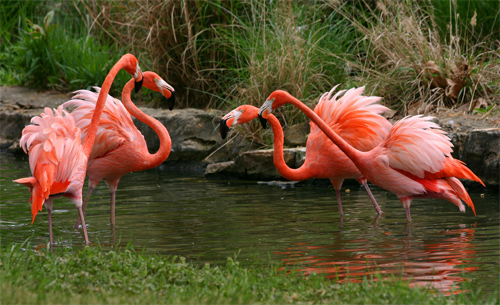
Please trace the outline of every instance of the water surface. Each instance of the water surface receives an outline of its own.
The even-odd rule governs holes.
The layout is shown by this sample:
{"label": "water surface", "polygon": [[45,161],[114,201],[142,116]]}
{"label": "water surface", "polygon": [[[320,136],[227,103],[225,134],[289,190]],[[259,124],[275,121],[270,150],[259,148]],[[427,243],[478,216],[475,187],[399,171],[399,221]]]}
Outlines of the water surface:
{"label": "water surface", "polygon": [[[116,229],[112,230],[109,224],[109,194],[106,186],[102,181],[90,201],[86,216],[90,241],[105,245],[126,245],[130,240],[136,248],[145,248],[162,254],[183,256],[194,262],[220,264],[237,253],[239,261],[275,261],[299,267],[304,273],[323,272],[336,281],[359,281],[361,276],[375,274],[385,277],[394,274],[411,280],[412,285],[431,285],[444,292],[460,291],[462,282],[471,281],[472,285],[490,293],[497,291],[499,285],[500,225],[498,193],[494,192],[470,193],[476,207],[477,217],[469,209],[464,213],[459,212],[457,207],[446,201],[429,199],[415,200],[411,208],[413,222],[408,225],[403,207],[396,196],[373,186],[372,191],[385,214],[378,217],[365,191],[356,184],[348,186],[350,193],[342,192],[345,219],[340,218],[333,188],[310,186],[299,187],[244,181],[206,181],[201,172],[184,172],[161,167],[150,171],[130,174],[121,179],[116,198]],[[34,247],[46,245],[49,235],[46,209],[39,213],[32,225],[28,188],[10,182],[14,179],[30,175],[28,161],[0,152],[1,212],[0,230],[2,243],[21,243],[30,237]],[[82,231],[72,228],[78,211],[66,198],[54,200],[53,226],[58,248],[83,244]]]}

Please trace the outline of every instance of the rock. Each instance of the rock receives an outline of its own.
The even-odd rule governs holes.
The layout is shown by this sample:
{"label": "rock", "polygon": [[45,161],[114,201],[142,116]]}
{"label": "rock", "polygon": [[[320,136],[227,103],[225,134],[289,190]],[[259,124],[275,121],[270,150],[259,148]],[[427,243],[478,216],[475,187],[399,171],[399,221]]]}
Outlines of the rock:
{"label": "rock", "polygon": [[470,169],[488,185],[496,185],[497,189],[498,187],[500,175],[499,169],[500,151],[500,129],[496,128],[487,129],[473,130],[466,135],[462,145],[459,148],[457,152],[457,158],[465,162]]}
{"label": "rock", "polygon": [[225,162],[221,162],[208,164],[205,170],[205,178],[210,179],[237,179],[240,175],[235,165],[235,161],[227,161]]}
{"label": "rock", "polygon": [[[144,112],[158,119],[168,130],[173,142],[171,155],[163,166],[168,166],[177,162],[197,162],[197,168],[204,168],[207,164],[211,164],[205,170],[207,178],[228,177],[242,179],[267,180],[284,180],[275,169],[272,157],[273,150],[255,150],[256,145],[238,133],[232,133],[226,142],[221,139],[219,133],[219,123],[222,113],[214,110],[205,111],[197,109],[183,109],[171,111],[159,109],[141,108]],[[461,160],[487,184],[488,189],[494,190],[499,188],[500,132],[498,125],[498,118],[487,118],[459,113],[447,112],[434,120],[447,132],[454,146],[453,156]],[[38,115],[43,111],[43,107],[56,107],[70,98],[72,94],[60,94],[52,92],[40,92],[20,87],[0,87],[0,149],[15,153],[24,153],[18,145],[22,130],[34,115]],[[285,137],[288,146],[304,145],[309,128],[308,122],[286,128]],[[305,147],[285,149],[285,160],[290,167],[297,168],[303,163],[305,155]],[[143,123],[137,122],[137,126],[145,136],[150,151],[154,153],[159,148],[159,140],[154,131]],[[484,188],[477,183],[463,181],[467,186]]]}
{"label": "rock", "polygon": [[287,127],[284,131],[284,142],[285,146],[291,147],[304,146],[306,145],[307,137],[310,131],[310,126],[308,122],[304,122],[306,123],[303,123]]}
{"label": "rock", "polygon": [[[218,134],[218,122],[217,118],[220,118],[216,111],[205,111],[197,109],[183,109],[170,111],[161,109],[141,108],[142,111],[160,121],[167,129],[172,140],[172,149],[168,161],[201,161],[222,144],[222,140]],[[159,139],[155,132],[145,124],[134,119],[134,122],[145,138],[149,149],[153,152],[159,149]]]}
{"label": "rock", "polygon": [[[237,157],[234,162],[223,162],[208,166],[205,173],[205,178],[213,178],[217,175],[228,176],[238,176],[239,179],[262,180],[284,180],[275,168],[273,161],[273,149],[266,149],[264,150],[256,150],[243,152]],[[284,158],[287,165],[296,169],[297,157],[303,154],[303,148],[297,149],[284,149]]]}

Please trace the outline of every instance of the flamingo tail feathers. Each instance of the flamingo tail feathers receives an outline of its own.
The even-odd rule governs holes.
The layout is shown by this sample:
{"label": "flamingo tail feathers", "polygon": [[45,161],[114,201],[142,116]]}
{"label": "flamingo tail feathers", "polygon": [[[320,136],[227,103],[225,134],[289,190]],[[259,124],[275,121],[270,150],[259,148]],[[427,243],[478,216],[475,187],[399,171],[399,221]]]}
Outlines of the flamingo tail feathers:
{"label": "flamingo tail feathers", "polygon": [[[31,194],[32,194],[30,199],[33,218],[32,219],[32,223],[33,223],[38,212],[42,210],[43,204],[46,198],[43,191],[42,187],[34,177],[25,177],[27,178],[22,178],[12,181],[26,186],[30,189]],[[47,198],[49,196],[47,193]]]}
{"label": "flamingo tail feathers", "polygon": [[475,216],[476,216],[475,208],[473,203],[468,193],[465,189],[463,185],[457,178],[453,177],[446,177],[446,179],[449,184],[452,188],[457,194],[473,211]]}
{"label": "flamingo tail feathers", "polygon": [[465,164],[465,163],[457,159],[453,159],[449,158],[448,161],[444,170],[444,176],[449,177],[454,177],[462,179],[467,179],[478,182],[485,186],[485,185],[480,178],[471,171]]}

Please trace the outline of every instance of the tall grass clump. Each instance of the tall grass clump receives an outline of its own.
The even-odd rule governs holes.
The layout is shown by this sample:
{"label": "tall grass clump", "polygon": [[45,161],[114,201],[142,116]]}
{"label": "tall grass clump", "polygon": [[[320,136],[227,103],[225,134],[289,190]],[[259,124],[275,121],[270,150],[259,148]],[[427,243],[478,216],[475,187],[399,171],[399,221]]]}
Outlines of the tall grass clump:
{"label": "tall grass clump", "polygon": [[331,54],[335,52],[346,54],[352,40],[345,37],[354,31],[345,30],[350,25],[340,20],[340,16],[321,1],[302,2],[284,1],[263,2],[254,0],[244,1],[217,0],[209,1],[134,1],[125,7],[119,2],[94,0],[87,7],[90,15],[101,30],[116,38],[117,43],[131,44],[133,53],[150,63],[149,67],[166,77],[178,91],[182,106],[197,107],[211,107],[228,109],[239,104],[249,104],[260,105],[271,91],[279,88],[288,90],[308,103],[343,79],[345,73],[341,62]]}
{"label": "tall grass clump", "polygon": [[[11,8],[18,13],[12,15],[17,21],[6,21],[7,25],[14,24],[15,32],[11,37],[3,36],[8,43],[2,50],[1,56],[8,59],[1,67],[5,78],[1,81],[10,84],[17,84],[9,79],[17,79],[18,83],[41,90],[46,89],[55,89],[61,91],[75,90],[95,86],[100,86],[114,63],[125,53],[123,49],[119,49],[92,33],[90,20],[79,14],[79,9],[76,2],[64,2],[58,6],[47,2],[38,2],[37,10],[27,15],[28,10],[21,6]],[[118,87],[123,86],[130,77],[121,72],[117,78]]]}
{"label": "tall grass clump", "polygon": [[[477,10],[471,11],[473,1],[384,1],[376,1],[376,7],[364,6],[364,9],[351,10],[331,4],[340,13],[351,22],[366,39],[362,42],[367,55],[352,64],[362,71],[358,77],[358,82],[369,84],[371,89],[403,114],[423,113],[441,108],[456,108],[462,106],[464,110],[471,111],[480,107],[492,110],[500,104],[500,52],[499,29],[494,27],[499,17],[499,3],[495,1],[481,1],[482,5],[488,6],[489,18],[483,17],[490,23],[491,33],[484,32],[487,27],[477,30],[482,23]],[[457,12],[469,6],[469,14],[464,16]],[[443,24],[442,13],[449,14],[448,23]],[[443,11],[443,6],[447,6],[449,10]]]}

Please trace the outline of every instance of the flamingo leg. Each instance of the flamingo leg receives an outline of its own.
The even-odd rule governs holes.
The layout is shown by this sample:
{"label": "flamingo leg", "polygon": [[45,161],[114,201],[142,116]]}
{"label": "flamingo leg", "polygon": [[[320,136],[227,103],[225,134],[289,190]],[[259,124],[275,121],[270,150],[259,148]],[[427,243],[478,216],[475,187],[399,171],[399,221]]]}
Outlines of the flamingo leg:
{"label": "flamingo leg", "polygon": [[115,226],[115,201],[116,189],[114,190],[110,190],[110,222],[112,227],[114,228]]}
{"label": "flamingo leg", "polygon": [[376,210],[379,215],[383,213],[375,199],[367,183],[367,181],[366,179],[362,179],[360,182],[364,187],[368,194]]}
{"label": "flamingo leg", "polygon": [[53,239],[52,222],[52,216],[51,209],[48,209],[48,213],[49,229],[50,247],[51,253],[53,250]]}
{"label": "flamingo leg", "polygon": [[340,190],[336,189],[336,195],[338,203],[339,208],[339,212],[342,216],[344,215],[343,210],[341,199],[341,194]]}
{"label": "flamingo leg", "polygon": [[118,179],[112,180],[105,180],[105,181],[108,186],[110,193],[110,223],[113,228],[115,225],[115,202],[116,192],[118,185],[119,181],[119,177]]}
{"label": "flamingo leg", "polygon": [[84,234],[86,245],[88,245],[90,244],[87,232],[87,230],[84,218],[84,213],[81,206],[78,208],[80,219],[82,226]]}
{"label": "flamingo leg", "polygon": [[[82,211],[84,212],[89,201],[92,193],[95,188],[95,185],[92,185],[89,183],[88,191],[87,191],[82,207]],[[80,220],[78,216],[75,222],[74,227],[76,229],[78,228],[80,224]]]}
{"label": "flamingo leg", "polygon": [[411,220],[412,222],[410,212],[410,207],[412,199],[411,197],[401,197],[399,198],[402,203],[406,213],[407,219],[407,220],[410,224]]}
{"label": "flamingo leg", "polygon": [[341,190],[343,182],[343,179],[339,179],[329,178],[336,192],[337,201],[339,206],[339,212],[342,217],[344,215],[343,210],[341,198]]}

